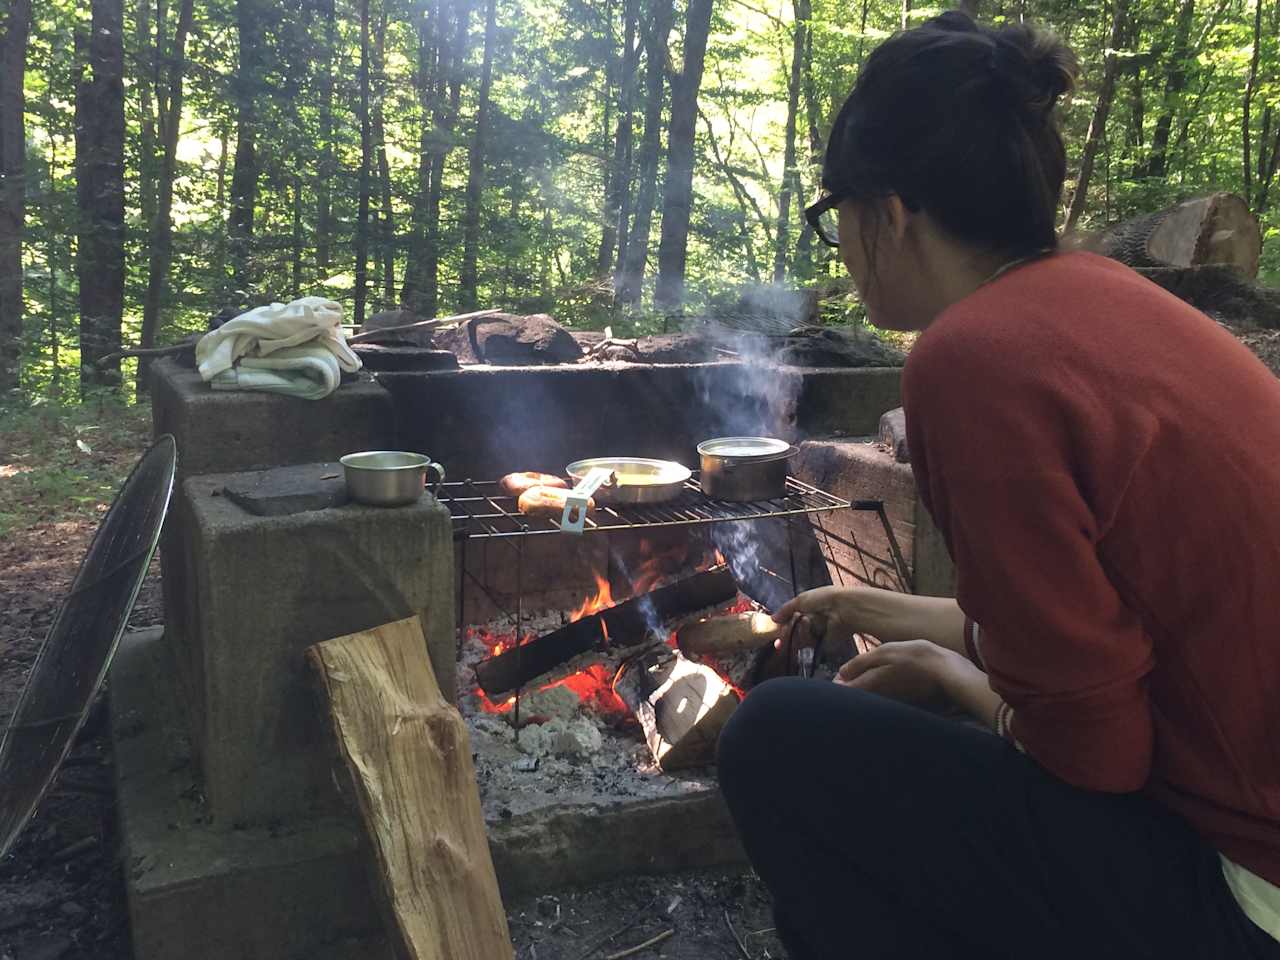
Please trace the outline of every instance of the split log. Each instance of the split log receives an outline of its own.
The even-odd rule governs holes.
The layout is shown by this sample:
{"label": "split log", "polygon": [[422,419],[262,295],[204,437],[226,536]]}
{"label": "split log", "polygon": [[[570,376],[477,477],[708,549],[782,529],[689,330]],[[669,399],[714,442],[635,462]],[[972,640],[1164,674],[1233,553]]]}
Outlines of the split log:
{"label": "split log", "polygon": [[315,645],[306,653],[322,684],[338,748],[348,770],[375,871],[375,893],[387,922],[387,933],[399,958],[413,960],[509,960],[514,953],[490,855],[466,726],[441,692],[430,663],[421,624],[415,617]]}
{"label": "split log", "polygon": [[757,650],[770,644],[787,628],[774,622],[769,614],[759,612],[704,618],[681,627],[677,636],[677,645],[682,652],[689,655],[729,655]]}
{"label": "split log", "polygon": [[1257,278],[1262,239],[1259,223],[1242,198],[1230,193],[1216,193],[1208,196],[1191,199],[1170,208],[1121,222],[1093,235],[1081,238],[1078,245],[1138,269],[1185,268],[1219,265],[1234,267],[1247,279]]}
{"label": "split log", "polygon": [[580,619],[561,628],[483,662],[476,666],[477,685],[491,698],[512,692],[576,656],[602,645],[625,646],[639,642],[655,620],[659,623],[678,616],[727,602],[737,595],[737,583],[726,567],[717,567]]}
{"label": "split log", "polygon": [[664,772],[714,763],[719,734],[741,700],[735,690],[710,667],[692,662],[665,644],[657,644],[625,662],[613,682],[615,691],[639,721],[652,754]]}

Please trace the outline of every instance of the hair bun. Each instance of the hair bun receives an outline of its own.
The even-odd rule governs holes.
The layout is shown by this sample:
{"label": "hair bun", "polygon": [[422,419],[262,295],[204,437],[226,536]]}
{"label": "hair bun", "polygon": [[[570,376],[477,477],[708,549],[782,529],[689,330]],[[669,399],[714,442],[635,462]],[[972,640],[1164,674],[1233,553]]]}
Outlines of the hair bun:
{"label": "hair bun", "polygon": [[1010,91],[1023,109],[1034,115],[1046,115],[1053,109],[1059,98],[1073,89],[1080,70],[1076,54],[1052,33],[1025,25],[1004,27],[994,33],[993,67],[1002,80],[1010,84]]}

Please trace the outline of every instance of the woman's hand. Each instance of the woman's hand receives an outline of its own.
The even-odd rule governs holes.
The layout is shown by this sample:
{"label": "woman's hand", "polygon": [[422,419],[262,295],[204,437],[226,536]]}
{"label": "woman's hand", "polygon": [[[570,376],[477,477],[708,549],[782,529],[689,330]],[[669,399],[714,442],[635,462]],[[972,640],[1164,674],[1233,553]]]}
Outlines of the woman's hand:
{"label": "woman's hand", "polygon": [[956,691],[976,681],[986,688],[986,677],[966,658],[926,640],[917,639],[881,645],[848,661],[839,671],[835,682],[917,706],[937,706],[954,700]]}
{"label": "woman's hand", "polygon": [[773,615],[774,621],[780,624],[790,624],[795,617],[811,617],[823,622],[827,634],[847,638],[853,634],[867,629],[863,622],[866,618],[862,608],[862,594],[859,588],[827,586],[806,591],[787,603]]}
{"label": "woman's hand", "polygon": [[953,599],[920,596],[866,586],[842,587],[829,586],[806,591],[782,607],[774,616],[776,623],[787,624],[798,616],[824,621],[828,635],[846,639],[855,634],[869,634],[885,642],[907,641],[922,638],[963,655],[964,649],[964,615]]}

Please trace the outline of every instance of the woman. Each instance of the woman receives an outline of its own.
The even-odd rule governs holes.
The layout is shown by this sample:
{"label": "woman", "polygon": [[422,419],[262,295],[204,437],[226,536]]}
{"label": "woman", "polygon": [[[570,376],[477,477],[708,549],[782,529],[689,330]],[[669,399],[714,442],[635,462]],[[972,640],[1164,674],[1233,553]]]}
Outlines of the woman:
{"label": "woman", "polygon": [[[920,598],[861,588],[812,590],[779,611],[779,621],[806,614],[890,642],[848,663],[835,685],[791,678],[765,684],[747,698],[721,739],[722,786],[752,862],[775,896],[779,925],[793,958],[1280,958],[1280,384],[1214,322],[1118,264],[1083,252],[1056,252],[1054,221],[1066,164],[1052,109],[1075,80],[1075,59],[1058,41],[1027,28],[983,29],[957,12],[890,39],[873,53],[834,125],[822,176],[827,195],[809,213],[849,268],[876,325],[921,332],[902,379],[911,452],[920,495],[946,538],[958,571],[957,601]],[[946,702],[965,709],[998,735],[920,709]]]}

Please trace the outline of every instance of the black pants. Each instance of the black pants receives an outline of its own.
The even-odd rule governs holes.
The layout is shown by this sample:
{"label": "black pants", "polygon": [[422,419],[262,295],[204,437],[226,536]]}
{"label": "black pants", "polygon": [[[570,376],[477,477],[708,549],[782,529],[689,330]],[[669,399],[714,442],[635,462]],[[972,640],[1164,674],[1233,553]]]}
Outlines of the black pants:
{"label": "black pants", "polygon": [[779,930],[793,960],[992,958],[1098,960],[1109,958],[1280,960],[1280,946],[1242,913],[1223,880],[1217,853],[1183,821],[1143,796],[1095,794],[1063,784],[995,735],[879,697],[816,681],[793,679],[769,681],[748,696],[720,738],[720,782],[752,862],[774,896]]}

